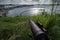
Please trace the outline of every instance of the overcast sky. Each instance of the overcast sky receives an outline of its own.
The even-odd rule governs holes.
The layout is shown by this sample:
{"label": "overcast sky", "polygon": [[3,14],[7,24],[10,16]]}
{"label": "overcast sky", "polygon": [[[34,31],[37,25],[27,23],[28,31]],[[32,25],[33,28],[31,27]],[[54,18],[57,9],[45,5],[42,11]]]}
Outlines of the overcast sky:
{"label": "overcast sky", "polygon": [[26,4],[36,3],[47,4],[51,3],[51,0],[0,0],[0,4],[9,4],[13,3],[16,4],[23,4],[28,3]]}

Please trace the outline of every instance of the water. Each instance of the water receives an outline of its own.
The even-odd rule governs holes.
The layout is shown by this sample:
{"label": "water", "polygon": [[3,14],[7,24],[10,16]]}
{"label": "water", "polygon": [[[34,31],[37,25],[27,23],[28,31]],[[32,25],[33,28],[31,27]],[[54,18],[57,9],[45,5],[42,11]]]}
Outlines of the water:
{"label": "water", "polygon": [[[34,5],[34,6],[30,6],[30,7],[27,6],[28,7],[17,8],[9,11],[9,10],[7,16],[31,16],[31,15],[36,15],[38,13],[38,11],[36,13],[34,11],[36,11],[36,10],[32,10],[33,8],[44,8],[46,12],[50,13],[51,12],[52,6],[51,5]],[[57,12],[58,11],[58,12],[60,11],[60,5],[56,8],[56,6],[54,7],[54,11],[56,11]],[[38,10],[38,9],[37,10]],[[56,9],[56,10],[55,10]]]}
{"label": "water", "polygon": [[[31,15],[37,15],[38,11],[35,10],[39,10],[40,9],[32,10],[33,8],[44,8],[46,12],[50,13],[51,12],[52,6],[51,5],[34,5],[34,6],[31,6],[29,7],[27,6],[28,7],[16,8],[16,9],[9,10],[7,16],[31,16]],[[0,4],[19,4],[20,5],[20,4],[29,4],[30,5],[30,4],[51,4],[52,3],[52,0],[0,0]],[[56,6],[54,7],[54,11],[56,11],[56,12],[60,12],[60,6],[57,7],[57,9],[56,9]],[[12,7],[12,6],[9,6],[9,7]],[[6,6],[7,8],[8,6]],[[56,10],[58,10],[58,11],[56,11]],[[59,2],[60,3],[60,2]],[[56,9],[56,10],[55,9]],[[36,11],[36,12],[35,11]]]}

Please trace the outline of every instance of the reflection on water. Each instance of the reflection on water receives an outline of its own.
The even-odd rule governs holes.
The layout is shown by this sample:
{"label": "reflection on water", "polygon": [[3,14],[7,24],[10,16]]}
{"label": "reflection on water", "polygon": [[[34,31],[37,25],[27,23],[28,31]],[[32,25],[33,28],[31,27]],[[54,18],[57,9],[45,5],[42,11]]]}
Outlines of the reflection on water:
{"label": "reflection on water", "polygon": [[39,14],[39,13],[44,11],[44,9],[42,8],[31,8],[28,10],[24,11],[21,13],[19,14],[22,16],[31,16]]}
{"label": "reflection on water", "polygon": [[44,8],[27,8],[23,7],[25,8],[19,8],[9,11],[8,15],[6,16],[18,16],[16,15],[21,16],[30,16],[37,15],[39,13],[44,11]]}
{"label": "reflection on water", "polygon": [[[26,7],[18,8],[11,10],[8,12],[7,16],[18,16],[16,15],[21,16],[28,16],[37,15],[37,12],[38,14],[41,10],[38,9],[41,8],[45,9],[45,11],[49,13],[50,11],[51,13],[52,6],[50,5],[33,5],[35,6]],[[59,5],[57,9],[60,9],[60,7]],[[56,9],[56,6],[53,8]]]}

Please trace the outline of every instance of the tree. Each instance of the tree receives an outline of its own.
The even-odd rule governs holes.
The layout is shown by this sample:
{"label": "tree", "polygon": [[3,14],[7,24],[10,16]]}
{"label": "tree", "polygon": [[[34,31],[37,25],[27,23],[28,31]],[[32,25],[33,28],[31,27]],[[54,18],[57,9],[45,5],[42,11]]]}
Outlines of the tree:
{"label": "tree", "polygon": [[58,5],[60,5],[60,0],[55,0],[56,6],[55,11],[56,13],[56,9],[58,8]]}
{"label": "tree", "polygon": [[53,13],[54,9],[55,4],[56,6],[55,11],[55,13],[58,6],[59,3],[60,5],[60,0],[52,0],[52,8],[51,13]]}
{"label": "tree", "polygon": [[54,9],[54,4],[55,2],[54,1],[56,0],[52,0],[52,6],[51,15],[53,13]]}

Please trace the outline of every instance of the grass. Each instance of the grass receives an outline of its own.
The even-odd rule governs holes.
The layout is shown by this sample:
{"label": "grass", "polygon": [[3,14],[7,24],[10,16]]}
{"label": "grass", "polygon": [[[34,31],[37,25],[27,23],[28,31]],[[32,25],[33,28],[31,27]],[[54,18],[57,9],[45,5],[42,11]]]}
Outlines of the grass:
{"label": "grass", "polygon": [[11,36],[13,40],[14,35],[13,37],[14,33],[15,35],[15,39],[18,40],[32,40],[33,38],[29,35],[32,35],[30,28],[29,21],[31,19],[35,22],[39,21],[43,24],[44,28],[46,28],[48,30],[49,38],[52,40],[60,40],[60,16],[52,15],[36,15],[38,16],[25,17],[4,17],[0,18],[0,40],[3,40],[1,39],[5,40],[9,40],[10,39],[11,40]]}
{"label": "grass", "polygon": [[[14,34],[17,36],[17,35],[20,35],[18,37],[16,37],[16,40],[19,37],[20,39],[17,40],[20,40],[21,39],[21,40],[27,40],[27,38],[29,38],[28,35],[30,31],[29,27],[28,22],[27,22],[28,20],[27,20],[28,18],[27,17],[14,17],[14,18],[9,18],[9,17],[6,17],[6,18],[0,18],[0,40],[5,39],[8,40],[10,38],[10,36],[12,36]],[[7,39],[7,37],[9,36],[9,38]],[[5,35],[4,33],[6,33]],[[8,36],[6,36],[8,34]],[[9,35],[10,34],[10,36]],[[3,33],[2,33],[3,32]],[[12,34],[12,35],[11,35]],[[5,37],[4,36],[5,36]]]}

